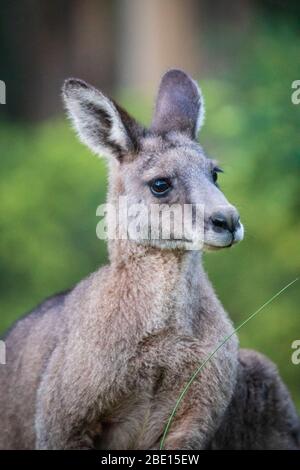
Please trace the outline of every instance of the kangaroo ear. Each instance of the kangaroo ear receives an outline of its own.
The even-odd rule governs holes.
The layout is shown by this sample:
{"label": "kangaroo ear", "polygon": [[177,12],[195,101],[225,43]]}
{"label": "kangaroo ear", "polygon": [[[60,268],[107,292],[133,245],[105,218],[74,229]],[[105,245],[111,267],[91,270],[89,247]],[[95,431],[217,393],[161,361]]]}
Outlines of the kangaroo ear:
{"label": "kangaroo ear", "polygon": [[151,130],[158,133],[165,133],[173,130],[188,135],[190,138],[195,139],[199,130],[203,123],[204,117],[204,102],[201,91],[196,82],[189,77],[186,73],[180,70],[173,69],[169,71],[162,77],[157,98],[155,111],[151,127]]}
{"label": "kangaroo ear", "polygon": [[75,79],[69,79],[64,83],[63,90],[63,98],[70,118],[78,134],[81,141],[97,154],[116,157],[121,160],[127,156],[136,152],[138,147],[138,139],[143,131],[142,127],[119,106],[96,89],[81,80]]}

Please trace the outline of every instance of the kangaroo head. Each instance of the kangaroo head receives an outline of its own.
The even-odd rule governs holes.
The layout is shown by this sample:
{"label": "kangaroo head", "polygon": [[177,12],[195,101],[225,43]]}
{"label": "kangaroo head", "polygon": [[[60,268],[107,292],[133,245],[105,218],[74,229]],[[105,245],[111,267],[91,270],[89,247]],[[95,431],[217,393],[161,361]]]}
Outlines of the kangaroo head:
{"label": "kangaroo head", "polygon": [[[214,161],[206,157],[203,150],[196,140],[198,132],[203,122],[204,106],[202,94],[196,83],[185,72],[178,70],[170,70],[162,78],[158,94],[152,123],[149,129],[145,129],[113,101],[94,88],[79,79],[69,79],[64,83],[63,96],[68,112],[81,141],[97,154],[107,156],[110,162],[111,174],[109,201],[115,201],[120,196],[126,196],[129,206],[141,204],[148,207],[159,204],[160,207],[185,207],[189,205],[201,205],[203,212],[202,224],[204,249],[217,249],[227,247],[243,239],[243,228],[237,211],[227,200],[217,184],[218,173],[221,171]],[[187,247],[191,239],[185,235],[176,236],[173,228],[167,240],[160,237],[147,243],[169,248]],[[144,234],[149,228],[149,213],[141,217],[141,212],[138,219]]]}

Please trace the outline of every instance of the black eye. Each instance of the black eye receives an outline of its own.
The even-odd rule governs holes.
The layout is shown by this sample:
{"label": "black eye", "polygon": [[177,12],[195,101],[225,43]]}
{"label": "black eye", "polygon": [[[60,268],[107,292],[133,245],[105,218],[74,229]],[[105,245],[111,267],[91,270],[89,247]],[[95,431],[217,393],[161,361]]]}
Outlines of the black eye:
{"label": "black eye", "polygon": [[164,196],[171,188],[172,186],[170,180],[166,178],[161,178],[153,180],[150,184],[151,193],[157,197],[159,197]]}
{"label": "black eye", "polygon": [[217,183],[218,177],[218,173],[223,173],[223,170],[221,168],[217,167],[216,167],[212,170],[212,174],[213,182],[216,183]]}

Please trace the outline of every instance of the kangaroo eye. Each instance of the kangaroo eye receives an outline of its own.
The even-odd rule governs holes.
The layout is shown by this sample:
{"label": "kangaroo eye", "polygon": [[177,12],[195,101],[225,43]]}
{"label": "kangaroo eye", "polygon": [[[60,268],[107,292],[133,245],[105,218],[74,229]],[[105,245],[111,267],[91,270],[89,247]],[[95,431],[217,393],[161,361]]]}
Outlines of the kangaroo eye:
{"label": "kangaroo eye", "polygon": [[165,178],[154,179],[150,184],[151,193],[157,197],[159,197],[164,196],[172,187],[170,180]]}
{"label": "kangaroo eye", "polygon": [[213,182],[216,183],[218,179],[218,173],[223,173],[223,170],[221,168],[217,167],[216,167],[212,170],[212,174]]}

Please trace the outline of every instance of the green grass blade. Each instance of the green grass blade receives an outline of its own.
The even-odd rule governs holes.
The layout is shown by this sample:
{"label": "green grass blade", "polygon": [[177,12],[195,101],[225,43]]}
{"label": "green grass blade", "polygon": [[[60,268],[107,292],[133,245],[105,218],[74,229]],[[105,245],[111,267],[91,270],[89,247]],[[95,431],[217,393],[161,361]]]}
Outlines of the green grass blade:
{"label": "green grass blade", "polygon": [[220,344],[213,350],[194,372],[189,380],[183,389],[178,398],[166,425],[164,431],[160,444],[160,450],[162,450],[165,442],[166,437],[168,433],[172,422],[178,408],[182,400],[195,379],[208,362],[224,345],[229,339],[233,336],[244,326],[259,313],[272,302],[278,297],[286,290],[296,282],[297,282],[299,278],[297,278],[292,281],[286,285],[274,295],[253,313],[246,319],[235,329],[233,330],[231,334],[224,338]]}

